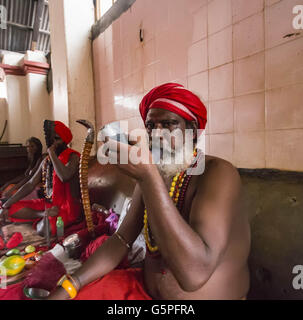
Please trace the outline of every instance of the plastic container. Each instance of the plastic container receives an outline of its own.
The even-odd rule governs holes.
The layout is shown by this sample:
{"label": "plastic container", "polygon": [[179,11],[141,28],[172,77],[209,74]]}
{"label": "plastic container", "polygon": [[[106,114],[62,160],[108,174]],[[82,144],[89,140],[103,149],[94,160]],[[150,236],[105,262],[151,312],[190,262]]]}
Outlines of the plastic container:
{"label": "plastic container", "polygon": [[58,216],[57,219],[56,223],[57,239],[60,239],[64,237],[64,223],[61,216]]}

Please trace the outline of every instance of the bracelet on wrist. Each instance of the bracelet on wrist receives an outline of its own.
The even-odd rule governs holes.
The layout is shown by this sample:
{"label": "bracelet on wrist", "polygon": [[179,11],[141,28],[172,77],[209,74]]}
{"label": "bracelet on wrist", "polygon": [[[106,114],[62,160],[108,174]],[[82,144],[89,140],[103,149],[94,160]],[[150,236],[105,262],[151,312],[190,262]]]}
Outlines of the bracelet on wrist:
{"label": "bracelet on wrist", "polygon": [[76,296],[78,292],[74,284],[76,284],[75,281],[70,275],[66,274],[61,277],[57,283],[57,286],[60,286],[69,294],[70,298],[70,299],[74,299]]}

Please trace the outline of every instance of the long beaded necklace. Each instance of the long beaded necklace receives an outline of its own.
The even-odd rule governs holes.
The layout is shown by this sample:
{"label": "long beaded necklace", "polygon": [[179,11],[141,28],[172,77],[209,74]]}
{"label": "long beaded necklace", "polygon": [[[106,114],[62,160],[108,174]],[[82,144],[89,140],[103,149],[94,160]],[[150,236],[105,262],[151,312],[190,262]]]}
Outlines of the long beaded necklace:
{"label": "long beaded necklace", "polygon": [[52,182],[53,174],[53,170],[51,161],[49,157],[47,157],[44,162],[44,164],[42,170],[42,179],[43,189],[44,195],[46,199],[50,200],[52,199],[53,187],[53,180]]}
{"label": "long beaded necklace", "polygon": [[[184,203],[185,198],[185,194],[190,180],[191,179],[191,175],[186,175],[186,171],[181,171],[183,172],[178,173],[173,177],[170,188],[169,195],[172,199],[179,211],[181,211],[182,208]],[[145,241],[149,251],[153,253],[157,251],[158,251],[158,246],[154,246],[151,244],[150,237],[150,231],[148,226],[148,222],[147,211],[145,207],[144,214],[144,233]],[[194,153],[194,157],[198,156],[197,155],[197,151],[195,148]]]}

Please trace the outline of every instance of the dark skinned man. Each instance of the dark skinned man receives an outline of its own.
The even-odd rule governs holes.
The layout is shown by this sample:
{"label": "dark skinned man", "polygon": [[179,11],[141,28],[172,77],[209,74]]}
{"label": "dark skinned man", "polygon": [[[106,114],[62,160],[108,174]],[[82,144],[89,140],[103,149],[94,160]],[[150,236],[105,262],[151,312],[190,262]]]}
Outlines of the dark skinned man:
{"label": "dark skinned man", "polygon": [[[44,232],[43,218],[47,215],[50,223],[50,230],[53,235],[56,233],[56,222],[57,216],[61,216],[66,226],[76,221],[79,217],[81,211],[79,179],[78,175],[80,154],[66,146],[72,141],[72,134],[69,128],[59,121],[44,120],[44,129],[47,147],[48,156],[42,162],[39,168],[30,181],[25,184],[22,188],[3,205],[0,212],[0,216],[3,220],[7,218],[12,222],[27,223],[31,222],[37,227],[37,231],[42,235]],[[29,200],[21,200],[26,196],[41,182],[43,182],[44,188],[45,199]]]}
{"label": "dark skinned man", "polygon": [[[211,156],[205,156],[205,171],[198,175],[186,176],[155,164],[118,164],[119,168],[137,181],[129,211],[116,233],[97,249],[76,273],[67,277],[74,294],[70,296],[63,287],[58,287],[48,299],[67,299],[76,295],[76,299],[170,299],[244,299],[249,289],[249,274],[247,263],[250,246],[250,231],[247,216],[240,208],[241,181],[237,170],[227,161]],[[169,83],[154,88],[144,97],[140,105],[140,112],[149,136],[153,129],[185,130],[191,127],[195,133],[199,129],[204,129],[206,122],[206,109],[198,97],[178,84]],[[115,269],[128,252],[129,248],[144,227],[147,249],[143,269]],[[109,140],[109,150],[117,150],[118,157],[121,152],[129,152],[133,146]],[[179,188],[179,195],[175,193],[174,178]],[[140,146],[136,146],[138,153],[142,152]],[[152,163],[152,153],[147,155]],[[175,149],[173,140],[170,148]],[[180,206],[179,200],[183,202]]]}

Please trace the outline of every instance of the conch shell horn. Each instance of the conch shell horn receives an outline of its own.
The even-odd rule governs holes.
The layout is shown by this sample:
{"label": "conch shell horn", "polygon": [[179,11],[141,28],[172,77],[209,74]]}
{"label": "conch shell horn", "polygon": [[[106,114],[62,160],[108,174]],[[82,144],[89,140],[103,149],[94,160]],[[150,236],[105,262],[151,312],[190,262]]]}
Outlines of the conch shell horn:
{"label": "conch shell horn", "polygon": [[87,228],[93,238],[95,237],[94,226],[92,218],[88,188],[88,167],[90,154],[92,147],[94,143],[95,131],[93,125],[89,121],[85,120],[77,120],[76,122],[80,123],[88,129],[87,134],[81,154],[80,161],[79,169],[80,185],[82,201],[85,216],[86,220]]}

